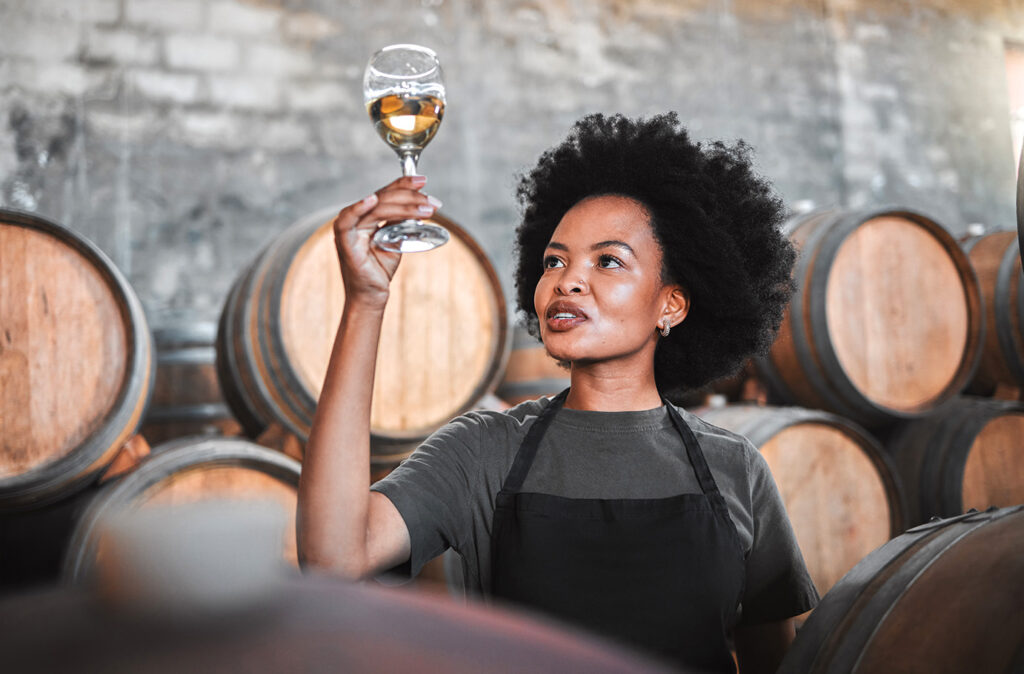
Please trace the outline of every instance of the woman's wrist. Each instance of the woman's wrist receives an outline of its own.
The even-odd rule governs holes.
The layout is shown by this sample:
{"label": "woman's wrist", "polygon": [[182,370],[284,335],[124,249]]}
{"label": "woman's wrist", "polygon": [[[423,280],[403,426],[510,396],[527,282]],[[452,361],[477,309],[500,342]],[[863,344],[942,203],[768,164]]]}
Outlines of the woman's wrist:
{"label": "woman's wrist", "polygon": [[374,314],[375,313],[381,313],[385,310],[389,295],[388,291],[370,292],[346,293],[344,311],[350,314],[354,312]]}

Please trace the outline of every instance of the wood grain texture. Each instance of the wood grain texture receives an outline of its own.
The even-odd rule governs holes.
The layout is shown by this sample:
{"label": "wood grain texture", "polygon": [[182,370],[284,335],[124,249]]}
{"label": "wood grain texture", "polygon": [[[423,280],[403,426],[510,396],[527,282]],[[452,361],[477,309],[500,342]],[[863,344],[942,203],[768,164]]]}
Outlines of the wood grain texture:
{"label": "wood grain texture", "polygon": [[959,674],[963,672],[1009,673],[1021,671],[1021,636],[1024,632],[1024,613],[1020,610],[1024,589],[1024,508],[1016,507],[936,521],[907,531],[864,559],[827,594],[798,633],[779,670],[780,674],[867,674],[875,672]]}
{"label": "wood grain texture", "polygon": [[[969,256],[978,278],[984,305],[985,336],[981,361],[970,385],[972,391],[987,395],[992,393],[999,385],[1024,386],[1024,337],[1019,307],[1020,286],[1024,281],[1015,231],[988,233],[975,240],[967,240],[971,244]],[[1000,272],[1007,262],[1011,268],[1007,283],[1000,284]]]}
{"label": "wood grain texture", "polygon": [[800,252],[794,272],[797,287],[769,356],[758,361],[758,370],[770,389],[772,402],[828,410],[871,428],[886,426],[900,420],[921,417],[962,390],[981,356],[982,300],[968,257],[941,225],[920,214],[905,210],[863,211],[832,210],[796,216],[784,228]]}
{"label": "wood grain texture", "polygon": [[37,468],[69,454],[102,423],[116,402],[127,374],[128,332],[124,323],[122,305],[104,275],[89,259],[63,241],[41,231],[0,223],[0,477],[14,475]]}
{"label": "wood grain texture", "polygon": [[882,447],[859,427],[840,417],[816,410],[738,404],[696,410],[697,414],[706,421],[744,436],[757,446],[767,462],[780,493],[809,572],[820,594],[824,594],[863,557],[903,530],[904,510],[903,496]]}
{"label": "wood grain texture", "polygon": [[944,248],[929,230],[905,218],[880,216],[864,222],[841,246],[829,275],[826,302],[829,334],[845,373],[859,390],[880,404],[898,410],[915,410],[928,406],[946,393],[960,368],[968,337],[968,306],[961,274]]}
{"label": "wood grain texture", "polygon": [[828,408],[828,404],[813,386],[806,373],[808,367],[821,368],[820,362],[813,350],[813,340],[808,340],[813,363],[803,362],[796,348],[796,331],[802,338],[807,331],[807,319],[811,306],[811,295],[806,276],[807,269],[812,269],[817,258],[817,248],[809,243],[810,236],[831,221],[831,212],[804,215],[788,222],[790,240],[799,252],[799,265],[796,273],[798,286],[797,291],[785,309],[783,321],[770,351],[769,357],[758,364],[767,379],[783,389],[774,391],[784,401],[818,409]]}
{"label": "wood grain texture", "polygon": [[889,451],[899,471],[907,491],[912,523],[923,523],[936,516],[947,517],[958,515],[973,507],[980,510],[993,506],[1010,506],[1024,503],[1024,449],[1020,445],[1024,429],[1024,403],[960,396],[949,401],[926,417],[906,423],[896,428],[887,441]]}
{"label": "wood grain texture", "polygon": [[[493,374],[496,359],[503,354],[505,335],[505,306],[490,270],[480,251],[455,232],[448,244],[432,251],[404,256],[392,284],[379,347],[371,416],[373,431],[384,435],[437,428],[473,401],[475,393]],[[345,300],[330,223],[326,223],[307,240],[291,262],[285,279],[279,318],[285,349],[304,386],[318,396]]]}
{"label": "wood grain texture", "polygon": [[[1020,611],[1024,588],[1021,581],[1024,565],[1019,552],[1024,548],[1024,530],[1019,517],[1000,520],[969,534],[961,541],[944,551],[907,586],[884,617],[883,624],[864,652],[856,670],[862,672],[894,672],[924,670],[938,674],[958,674],[968,671],[993,673],[1017,671],[1014,663],[1016,647],[1024,631],[1024,611]],[[922,621],[926,621],[927,629],[922,629]]]}
{"label": "wood grain texture", "polygon": [[1024,416],[1024,412],[1017,411],[998,416],[986,422],[971,445],[964,468],[962,491],[962,503],[965,510],[972,508],[983,510],[991,506],[1006,507],[1024,503]]}
{"label": "wood grain texture", "polygon": [[820,424],[805,423],[785,429],[761,448],[778,486],[813,580],[820,593],[824,594],[865,555],[890,539],[890,505],[885,486],[876,468],[856,441],[838,429]]}

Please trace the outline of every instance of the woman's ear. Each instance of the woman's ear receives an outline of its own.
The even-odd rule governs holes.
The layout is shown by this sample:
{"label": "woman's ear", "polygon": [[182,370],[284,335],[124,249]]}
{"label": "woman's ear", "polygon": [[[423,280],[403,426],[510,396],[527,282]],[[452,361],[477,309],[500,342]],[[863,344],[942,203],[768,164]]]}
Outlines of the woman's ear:
{"label": "woman's ear", "polygon": [[667,320],[670,326],[674,327],[681,323],[686,317],[689,311],[690,305],[690,300],[688,292],[681,286],[677,284],[669,284],[664,290],[666,294],[664,306],[662,313],[662,320]]}

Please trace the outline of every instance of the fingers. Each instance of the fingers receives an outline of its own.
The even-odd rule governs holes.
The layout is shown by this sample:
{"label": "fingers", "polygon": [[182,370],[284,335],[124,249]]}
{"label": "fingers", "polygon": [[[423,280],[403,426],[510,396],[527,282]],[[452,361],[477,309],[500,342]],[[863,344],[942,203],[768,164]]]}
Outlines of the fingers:
{"label": "fingers", "polygon": [[334,222],[335,229],[339,232],[355,228],[364,228],[375,227],[381,221],[393,221],[429,217],[443,204],[437,198],[423,194],[419,191],[425,183],[425,177],[421,176],[401,177],[368,197],[341,210]]}

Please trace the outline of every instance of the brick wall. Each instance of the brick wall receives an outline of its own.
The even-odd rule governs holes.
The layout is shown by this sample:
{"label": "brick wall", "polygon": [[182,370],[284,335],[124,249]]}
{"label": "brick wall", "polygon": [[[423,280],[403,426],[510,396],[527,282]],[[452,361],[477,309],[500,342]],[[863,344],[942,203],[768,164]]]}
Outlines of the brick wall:
{"label": "brick wall", "polygon": [[411,41],[432,45],[442,56],[451,93],[446,120],[420,163],[447,214],[477,236],[508,283],[512,232],[517,215],[512,196],[516,172],[524,170],[582,114],[599,110],[646,114],[675,108],[699,138],[744,138],[756,147],[759,166],[793,206],[900,204],[924,210],[958,233],[972,222],[1013,227],[1014,173],[1004,55],[1005,40],[1024,42],[1024,6],[1017,0],[962,3],[951,0],[601,0],[596,2],[508,0],[7,0],[0,4],[0,205],[35,211],[76,229],[102,247],[130,277],[155,326],[215,320],[229,285],[259,247],[296,219],[326,205],[348,203],[398,175],[397,160],[376,137],[362,107],[360,85],[365,58],[384,43]]}

